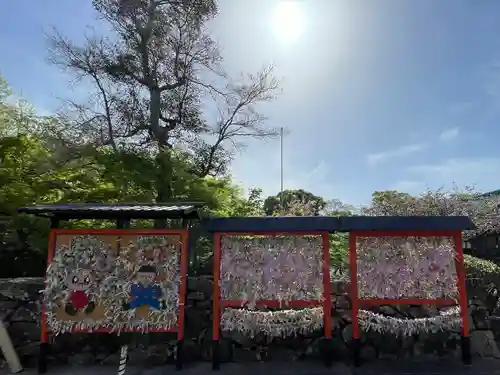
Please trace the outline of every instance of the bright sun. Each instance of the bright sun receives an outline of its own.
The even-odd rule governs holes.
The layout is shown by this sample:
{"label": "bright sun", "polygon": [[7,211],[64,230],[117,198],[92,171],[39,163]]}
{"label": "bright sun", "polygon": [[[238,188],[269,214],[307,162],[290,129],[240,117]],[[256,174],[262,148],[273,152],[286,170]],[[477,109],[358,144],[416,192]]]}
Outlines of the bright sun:
{"label": "bright sun", "polygon": [[283,41],[294,41],[304,32],[304,22],[301,10],[297,2],[288,0],[289,1],[281,1],[275,11],[273,19],[273,26],[275,34]]}

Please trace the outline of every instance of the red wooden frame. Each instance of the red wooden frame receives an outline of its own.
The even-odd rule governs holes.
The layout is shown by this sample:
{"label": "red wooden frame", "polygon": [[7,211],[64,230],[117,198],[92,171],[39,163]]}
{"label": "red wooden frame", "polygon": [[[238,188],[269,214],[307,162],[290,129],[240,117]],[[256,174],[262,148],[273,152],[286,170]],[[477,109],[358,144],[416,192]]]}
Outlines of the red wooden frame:
{"label": "red wooden frame", "polygon": [[305,232],[283,232],[218,232],[214,233],[214,271],[213,275],[214,279],[213,312],[213,340],[220,340],[220,322],[222,309],[228,307],[243,307],[246,303],[240,300],[221,300],[220,288],[221,248],[221,242],[222,236],[301,236],[321,236],[323,247],[323,301],[315,300],[298,300],[288,301],[285,305],[276,300],[260,300],[256,301],[257,305],[275,308],[281,307],[298,308],[313,307],[322,305],[324,313],[324,330],[326,338],[332,339],[332,329],[331,308],[332,304],[331,293],[330,266],[329,241],[329,233],[313,231]]}
{"label": "red wooden frame", "polygon": [[[52,229],[49,235],[48,255],[47,264],[50,265],[55,253],[56,239],[58,235],[95,235],[124,236],[147,235],[176,235],[180,236],[180,275],[179,298],[179,313],[177,321],[177,327],[162,329],[149,329],[145,332],[177,332],[177,340],[182,340],[184,336],[184,327],[186,288],[188,261],[188,240],[189,236],[187,230],[161,229]],[[47,325],[46,307],[43,302],[42,307],[41,332],[41,342],[47,344],[50,331]],[[69,332],[76,333],[113,333],[112,328],[100,328],[92,331],[81,329],[74,329]],[[120,332],[144,332],[143,330],[131,328],[125,328]]]}
{"label": "red wooden frame", "polygon": [[457,286],[459,294],[458,301],[462,322],[462,336],[467,337],[469,333],[468,311],[465,280],[464,258],[462,244],[462,232],[459,230],[411,230],[399,231],[395,230],[393,231],[354,231],[349,234],[349,253],[351,280],[351,295],[353,327],[352,335],[354,339],[360,339],[360,331],[358,319],[358,311],[363,306],[372,306],[392,304],[404,304],[421,305],[426,304],[446,306],[450,306],[457,305],[457,301],[450,299],[426,299],[414,298],[392,299],[359,299],[358,294],[357,271],[357,237],[449,237],[453,238],[456,255],[455,261],[457,276]]}

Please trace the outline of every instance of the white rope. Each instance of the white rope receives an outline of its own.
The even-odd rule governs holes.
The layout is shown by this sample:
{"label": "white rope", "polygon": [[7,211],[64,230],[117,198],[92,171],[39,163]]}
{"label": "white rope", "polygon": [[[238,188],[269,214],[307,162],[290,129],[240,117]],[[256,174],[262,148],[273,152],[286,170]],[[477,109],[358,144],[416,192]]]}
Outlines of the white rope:
{"label": "white rope", "polygon": [[126,345],[122,345],[121,348],[120,358],[119,362],[118,375],[124,375],[126,370],[127,357],[128,351],[128,346]]}

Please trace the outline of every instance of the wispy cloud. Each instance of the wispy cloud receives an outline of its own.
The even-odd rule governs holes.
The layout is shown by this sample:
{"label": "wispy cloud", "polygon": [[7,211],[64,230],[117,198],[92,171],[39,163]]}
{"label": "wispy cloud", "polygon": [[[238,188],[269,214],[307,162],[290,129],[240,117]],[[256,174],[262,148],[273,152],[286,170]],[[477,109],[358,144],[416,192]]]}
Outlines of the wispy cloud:
{"label": "wispy cloud", "polygon": [[484,81],[483,88],[487,94],[491,96],[492,99],[496,102],[500,96],[500,62],[498,59],[489,64],[485,67],[484,76]]}
{"label": "wispy cloud", "polygon": [[[248,151],[247,155],[252,154],[252,157],[243,157],[236,159],[232,166],[231,170],[234,181],[242,185],[246,188],[255,187],[262,188],[264,197],[277,194],[280,190],[280,157],[279,150],[269,145],[269,152],[261,152],[262,155],[256,157],[259,153],[252,153]],[[309,168],[303,167],[299,167],[289,160],[285,158],[283,167],[284,177],[283,185],[284,189],[304,189],[327,199],[339,197],[338,190],[333,182],[333,171],[327,162],[323,160],[318,160]]]}
{"label": "wispy cloud", "polygon": [[494,157],[479,157],[477,158],[451,158],[435,164],[418,165],[409,167],[407,170],[415,176],[426,185],[433,188],[441,188],[439,187],[451,188],[454,183],[459,187],[474,186],[481,191],[486,191],[500,188],[500,158]]}
{"label": "wispy cloud", "polygon": [[500,158],[492,157],[478,158],[450,158],[434,164],[425,164],[412,166],[406,169],[411,174],[406,178],[398,181],[390,186],[389,189],[417,195],[428,189],[438,189],[442,188],[452,190],[456,188],[474,187],[477,191],[484,192],[499,189],[500,187]]}
{"label": "wispy cloud", "polygon": [[401,180],[396,183],[390,187],[390,190],[394,190],[411,194],[417,194],[422,192],[426,189],[426,185],[423,181],[405,180]]}
{"label": "wispy cloud", "polygon": [[460,116],[472,110],[475,104],[471,101],[464,101],[462,102],[456,103],[452,105],[449,107],[449,111],[450,115],[455,116]]}
{"label": "wispy cloud", "polygon": [[455,139],[459,136],[459,131],[461,130],[457,127],[452,128],[448,129],[447,129],[442,132],[441,133],[439,137],[441,141],[446,142],[447,142],[451,141]]}
{"label": "wispy cloud", "polygon": [[367,157],[367,162],[371,165],[375,165],[385,161],[393,158],[406,156],[422,150],[426,147],[426,144],[420,143],[411,144],[398,147],[394,149],[376,153],[369,154]]}

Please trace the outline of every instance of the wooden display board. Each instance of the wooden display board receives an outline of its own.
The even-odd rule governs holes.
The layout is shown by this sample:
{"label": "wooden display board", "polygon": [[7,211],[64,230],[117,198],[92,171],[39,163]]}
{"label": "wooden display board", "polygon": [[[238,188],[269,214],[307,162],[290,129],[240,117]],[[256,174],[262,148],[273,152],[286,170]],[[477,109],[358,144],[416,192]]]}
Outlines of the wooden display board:
{"label": "wooden display board", "polygon": [[42,325],[42,342],[46,342],[48,333],[77,332],[176,332],[178,340],[182,340],[184,331],[184,305],[186,289],[187,255],[187,245],[188,233],[182,230],[132,230],[126,229],[98,230],[78,229],[74,230],[54,229],[50,235],[46,288],[44,292],[44,309]]}
{"label": "wooden display board", "polygon": [[352,335],[355,345],[355,363],[359,363],[359,349],[356,345],[360,338],[360,331],[358,313],[362,307],[395,304],[454,306],[460,305],[461,331],[464,361],[469,361],[467,357],[470,353],[468,346],[469,325],[467,313],[467,303],[461,231],[453,230],[394,230],[392,231],[354,231],[349,234],[351,289],[353,328]]}
{"label": "wooden display board", "polygon": [[[214,270],[213,335],[214,345],[213,368],[218,368],[217,348],[220,337],[220,321],[223,308],[239,308],[252,305],[276,308],[289,309],[312,307],[323,307],[323,322],[325,338],[331,339],[332,335],[330,266],[329,241],[327,232],[310,232],[306,231],[298,233],[282,231],[284,232],[232,232],[228,233],[218,232],[214,233]],[[273,244],[265,241],[270,239]],[[283,297],[283,291],[287,291]]]}

